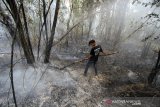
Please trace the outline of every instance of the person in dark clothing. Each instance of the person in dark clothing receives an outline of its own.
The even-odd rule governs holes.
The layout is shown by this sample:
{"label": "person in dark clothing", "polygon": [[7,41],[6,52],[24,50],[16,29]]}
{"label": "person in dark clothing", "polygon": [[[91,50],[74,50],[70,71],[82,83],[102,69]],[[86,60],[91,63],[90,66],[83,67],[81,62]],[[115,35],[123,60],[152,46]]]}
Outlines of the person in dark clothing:
{"label": "person in dark clothing", "polygon": [[95,40],[90,40],[89,42],[89,46],[93,47],[92,48],[90,51],[90,55],[84,59],[88,60],[88,61],[85,68],[84,75],[85,76],[87,76],[87,72],[89,67],[91,66],[89,65],[93,65],[93,66],[95,70],[95,75],[97,75],[97,68],[96,64],[98,60],[99,55],[108,55],[104,52],[103,51],[103,50],[100,45],[96,45],[96,44]]}

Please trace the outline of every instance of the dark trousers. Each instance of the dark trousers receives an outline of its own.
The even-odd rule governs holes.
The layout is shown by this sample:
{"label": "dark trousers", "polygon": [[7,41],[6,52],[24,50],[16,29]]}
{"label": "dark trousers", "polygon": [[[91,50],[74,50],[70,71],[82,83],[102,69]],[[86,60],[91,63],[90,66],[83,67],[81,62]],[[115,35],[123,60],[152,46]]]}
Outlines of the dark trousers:
{"label": "dark trousers", "polygon": [[88,75],[87,74],[88,69],[92,64],[95,70],[95,75],[97,75],[97,65],[95,61],[88,61],[85,68],[84,75]]}

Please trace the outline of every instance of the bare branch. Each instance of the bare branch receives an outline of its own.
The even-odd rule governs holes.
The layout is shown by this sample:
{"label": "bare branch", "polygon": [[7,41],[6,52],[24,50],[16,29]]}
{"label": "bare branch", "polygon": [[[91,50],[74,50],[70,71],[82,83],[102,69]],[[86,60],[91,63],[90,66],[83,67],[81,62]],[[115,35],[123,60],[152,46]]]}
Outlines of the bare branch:
{"label": "bare branch", "polygon": [[79,22],[69,29],[59,40],[57,40],[59,41],[52,45],[54,46],[61,42],[73,29],[81,23],[81,21]]}

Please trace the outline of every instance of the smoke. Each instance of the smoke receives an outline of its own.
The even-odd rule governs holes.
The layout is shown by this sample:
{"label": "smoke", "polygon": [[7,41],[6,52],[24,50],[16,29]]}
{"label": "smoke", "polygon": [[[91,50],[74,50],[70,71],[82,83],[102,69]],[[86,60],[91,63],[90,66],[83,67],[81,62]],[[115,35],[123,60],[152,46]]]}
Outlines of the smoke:
{"label": "smoke", "polygon": [[[28,66],[21,63],[18,63],[14,68],[14,83],[17,100],[19,102],[25,101],[29,99],[35,98],[46,95],[45,97],[50,97],[52,88],[52,86],[72,87],[74,87],[76,83],[69,75],[67,72],[56,71],[55,69],[47,67],[49,66],[38,63],[40,64],[36,64],[36,67]],[[9,89],[10,91],[10,98],[12,98],[12,96],[10,88],[9,69],[5,70],[7,71],[3,71],[0,76],[0,82],[1,80],[0,87],[1,91],[0,93],[8,93]],[[6,94],[5,96],[1,96],[0,100],[1,99],[2,100],[0,103],[2,103],[6,102],[8,96]]]}
{"label": "smoke", "polygon": [[[160,23],[158,21],[156,25],[150,23],[154,22],[151,20],[147,20],[146,16],[152,12],[159,13],[159,8],[155,9],[150,7],[145,7],[141,5],[136,4],[132,4],[132,0],[108,0],[96,6],[95,6],[93,10],[91,8],[87,13],[85,10],[84,15],[92,16],[82,21],[83,29],[88,29],[90,23],[90,30],[89,35],[87,35],[88,31],[86,30],[80,33],[80,26],[71,32],[73,36],[71,39],[75,41],[69,41],[72,46],[68,52],[72,53],[77,52],[78,49],[85,49],[87,46],[88,39],[92,38],[97,40],[99,44],[101,44],[104,49],[109,50],[116,50],[120,53],[116,56],[111,58],[115,63],[113,64],[124,66],[130,69],[142,69],[142,67],[148,68],[152,68],[156,59],[156,55],[152,50],[156,47],[160,47],[160,41],[159,43],[160,34],[159,36],[160,31],[155,27],[159,27]],[[42,106],[45,101],[50,99],[52,90],[54,86],[61,87],[75,87],[76,83],[70,75],[70,74],[64,71],[60,71],[49,67],[49,65],[45,65],[41,62],[37,63],[33,66],[28,66],[23,59],[14,66],[14,84],[18,103],[27,101],[31,100],[35,98],[40,100]],[[12,93],[10,88],[9,69],[10,58],[10,54],[0,54],[0,104],[7,105],[8,95],[9,91],[9,100],[12,101]],[[6,35],[6,31],[2,25],[0,25],[0,52],[5,53],[10,53],[10,42]],[[56,38],[62,35],[66,29],[65,25],[59,21],[57,27]],[[64,23],[68,20],[70,9],[68,1],[67,3],[66,10],[61,10],[64,15]],[[61,59],[70,60],[77,60],[77,57],[59,55],[58,57]],[[71,25],[75,23],[79,19],[73,14]],[[28,11],[34,10],[30,16],[34,20],[33,16],[35,16],[35,9],[36,8],[32,9],[34,5],[30,4],[32,8]],[[16,54],[18,54],[18,57],[15,57],[15,62],[20,55],[17,50],[20,48],[16,47]],[[142,24],[143,26],[142,28],[138,29]],[[51,16],[54,16],[54,13],[51,13]],[[54,10],[54,6],[53,4],[52,10]],[[131,34],[130,38],[126,38]],[[103,68],[106,63],[104,61]],[[143,55],[146,58],[142,58]],[[51,18],[51,23],[53,20]],[[78,34],[80,36],[78,39]],[[132,32],[137,31],[134,33]],[[65,3],[62,4],[65,5]]]}

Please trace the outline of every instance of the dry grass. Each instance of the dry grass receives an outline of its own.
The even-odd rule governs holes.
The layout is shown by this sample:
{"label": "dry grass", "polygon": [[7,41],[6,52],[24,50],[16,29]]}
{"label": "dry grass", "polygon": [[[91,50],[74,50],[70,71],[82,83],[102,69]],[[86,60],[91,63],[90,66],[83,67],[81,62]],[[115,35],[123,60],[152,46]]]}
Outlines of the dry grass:
{"label": "dry grass", "polygon": [[115,92],[111,93],[114,95],[112,96],[128,97],[151,97],[155,96],[156,97],[160,97],[160,92],[159,90],[146,85],[141,83],[137,84],[124,85],[122,86],[117,88]]}

